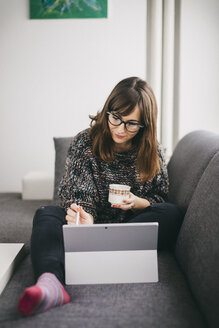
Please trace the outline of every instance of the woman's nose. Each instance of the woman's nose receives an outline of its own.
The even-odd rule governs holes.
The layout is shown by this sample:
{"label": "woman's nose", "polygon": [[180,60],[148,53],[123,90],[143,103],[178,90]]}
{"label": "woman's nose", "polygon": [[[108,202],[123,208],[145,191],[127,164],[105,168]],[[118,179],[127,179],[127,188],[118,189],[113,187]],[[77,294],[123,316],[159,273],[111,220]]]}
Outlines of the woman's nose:
{"label": "woman's nose", "polygon": [[126,130],[125,125],[126,124],[122,123],[118,126],[118,131],[121,132],[127,131]]}

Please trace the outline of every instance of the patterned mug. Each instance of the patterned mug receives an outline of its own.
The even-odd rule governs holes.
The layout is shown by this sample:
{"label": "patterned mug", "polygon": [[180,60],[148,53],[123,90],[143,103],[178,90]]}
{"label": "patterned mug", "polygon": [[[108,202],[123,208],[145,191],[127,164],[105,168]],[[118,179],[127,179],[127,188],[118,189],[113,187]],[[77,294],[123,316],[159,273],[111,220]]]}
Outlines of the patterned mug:
{"label": "patterned mug", "polygon": [[113,205],[120,205],[124,204],[123,200],[127,200],[129,198],[130,192],[131,187],[127,185],[117,184],[110,184],[109,187],[109,194],[108,201]]}

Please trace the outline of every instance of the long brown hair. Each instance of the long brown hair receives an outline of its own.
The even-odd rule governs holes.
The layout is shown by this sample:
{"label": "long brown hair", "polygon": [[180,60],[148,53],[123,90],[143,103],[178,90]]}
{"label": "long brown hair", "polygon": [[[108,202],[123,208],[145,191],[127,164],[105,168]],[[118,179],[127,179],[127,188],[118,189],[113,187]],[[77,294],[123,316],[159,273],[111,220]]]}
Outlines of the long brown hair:
{"label": "long brown hair", "polygon": [[93,152],[94,156],[98,157],[107,162],[112,162],[114,158],[113,145],[113,139],[112,139],[108,124],[107,112],[117,112],[121,115],[125,116],[130,114],[138,104],[141,113],[140,118],[140,123],[145,126],[143,127],[132,140],[132,144],[137,148],[137,168],[140,174],[141,180],[143,182],[153,178],[160,170],[159,159],[157,146],[157,130],[156,126],[157,116],[157,106],[154,94],[148,83],[137,77],[130,77],[119,82],[112,91],[106,101],[103,109],[94,116],[90,116],[91,122],[90,136],[93,142]]}

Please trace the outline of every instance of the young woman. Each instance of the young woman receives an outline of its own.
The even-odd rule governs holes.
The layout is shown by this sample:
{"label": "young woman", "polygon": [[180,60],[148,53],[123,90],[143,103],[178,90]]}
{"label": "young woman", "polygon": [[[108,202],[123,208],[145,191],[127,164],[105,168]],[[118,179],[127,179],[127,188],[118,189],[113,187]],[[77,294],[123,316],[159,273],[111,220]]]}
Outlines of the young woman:
{"label": "young woman", "polygon": [[[66,162],[65,174],[60,184],[59,193],[61,202],[60,207],[48,206],[38,209],[34,217],[31,241],[31,255],[36,284],[26,289],[20,299],[18,306],[20,312],[26,315],[42,312],[52,307],[61,305],[69,302],[70,298],[63,285],[65,280],[64,265],[64,251],[62,229],[63,224],[75,224],[77,211],[81,212],[79,224],[138,222],[159,222],[158,249],[170,248],[174,245],[182,220],[181,213],[175,205],[166,202],[168,190],[168,174],[161,147],[157,142],[156,131],[157,107],[155,98],[151,87],[144,81],[136,77],[132,77],[123,80],[117,84],[109,96],[101,112],[91,118],[91,127],[74,137],[69,149]],[[123,205],[113,206],[108,202],[108,191],[111,183],[131,185],[131,196],[125,201]]]}

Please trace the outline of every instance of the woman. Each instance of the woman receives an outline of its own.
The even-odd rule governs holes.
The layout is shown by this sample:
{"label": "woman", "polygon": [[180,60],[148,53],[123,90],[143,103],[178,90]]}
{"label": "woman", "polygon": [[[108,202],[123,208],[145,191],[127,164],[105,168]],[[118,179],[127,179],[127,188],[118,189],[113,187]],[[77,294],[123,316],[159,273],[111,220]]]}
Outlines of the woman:
{"label": "woman", "polygon": [[[157,110],[156,101],[151,87],[144,81],[136,77],[132,77],[123,80],[117,84],[109,96],[101,112],[91,118],[91,127],[74,137],[70,146],[67,157],[65,174],[60,184],[59,193],[61,201],[60,207],[48,206],[38,209],[34,217],[31,241],[31,255],[34,273],[37,280],[37,284],[26,289],[20,299],[18,307],[21,312],[26,315],[42,312],[52,307],[70,302],[70,297],[63,287],[65,279],[64,268],[64,251],[62,229],[63,224],[75,224],[77,212],[80,212],[80,224],[135,222],[159,222],[158,249],[173,247],[183,217],[176,206],[166,202],[168,190],[168,178],[166,166],[161,148],[156,139],[156,128]],[[108,201],[108,188],[111,183],[131,185],[131,196],[121,205],[113,206]]]}

